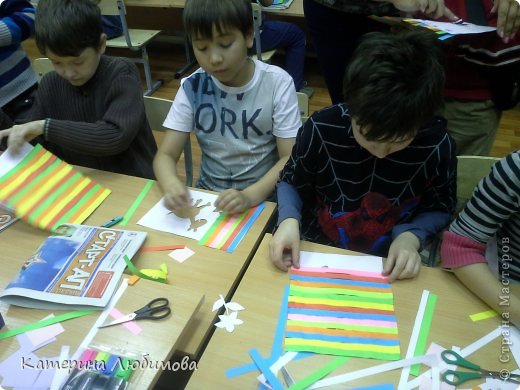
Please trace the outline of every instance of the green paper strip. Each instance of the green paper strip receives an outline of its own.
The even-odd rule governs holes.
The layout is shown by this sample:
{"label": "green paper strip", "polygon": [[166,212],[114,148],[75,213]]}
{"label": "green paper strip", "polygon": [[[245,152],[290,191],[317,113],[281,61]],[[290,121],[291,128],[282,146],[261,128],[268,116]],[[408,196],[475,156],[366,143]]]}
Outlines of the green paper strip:
{"label": "green paper strip", "polygon": [[[437,299],[437,295],[433,294],[430,291],[428,298],[423,318],[420,329],[416,346],[414,353],[415,357],[425,355],[426,345],[433,317],[435,306]],[[420,364],[416,364],[411,367],[410,371],[410,375],[419,376]]]}
{"label": "green paper strip", "polygon": [[247,214],[248,214],[249,210],[247,210],[237,217],[231,226],[230,226],[225,234],[217,245],[217,249],[221,249],[222,247],[227,241],[231,235],[235,230],[239,224],[243,221]]}
{"label": "green paper strip", "polygon": [[119,224],[121,226],[125,226],[131,218],[137,208],[146,196],[149,191],[153,185],[154,184],[154,180],[148,180],[148,181],[145,185],[140,193],[136,199],[127,211],[123,219]]}
{"label": "green paper strip", "polygon": [[323,367],[310,375],[306,377],[302,380],[289,387],[288,390],[302,390],[310,386],[326,376],[345,363],[351,358],[348,357],[340,357],[334,359],[330,361]]}
{"label": "green paper strip", "polygon": [[225,212],[221,214],[220,215],[211,226],[207,231],[203,237],[199,240],[198,244],[203,245],[207,244],[207,242],[213,233],[220,224],[221,223],[223,219],[227,217],[227,212]]}
{"label": "green paper strip", "polygon": [[136,267],[133,264],[130,259],[127,255],[124,255],[123,258],[129,269],[132,274],[144,279],[147,279],[152,281],[166,283],[166,281],[162,282],[162,279],[159,279],[153,278],[143,273]]}
{"label": "green paper strip", "polygon": [[365,292],[349,294],[343,289],[332,289],[309,287],[304,287],[291,285],[289,294],[292,296],[296,296],[310,298],[328,299],[341,301],[346,300],[357,302],[365,302],[386,304],[393,305],[393,293],[373,293]]}
{"label": "green paper strip", "polygon": [[0,177],[0,184],[1,184],[6,181],[14,175],[18,173],[20,171],[24,169],[28,161],[32,160],[35,155],[43,148],[40,144],[37,144],[22,160],[9,171],[4,175]]}
{"label": "green paper strip", "polygon": [[4,339],[23,333],[30,331],[48,326],[60,322],[62,322],[79,317],[94,313],[97,310],[79,310],[67,313],[43,320],[33,323],[29,324],[13,329],[2,332],[0,332],[0,340]]}

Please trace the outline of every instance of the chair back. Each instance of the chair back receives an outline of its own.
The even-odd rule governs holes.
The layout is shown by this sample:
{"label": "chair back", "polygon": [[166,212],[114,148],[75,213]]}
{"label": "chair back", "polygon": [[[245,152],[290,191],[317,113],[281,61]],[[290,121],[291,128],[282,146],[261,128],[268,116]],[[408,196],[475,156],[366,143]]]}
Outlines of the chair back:
{"label": "chair back", "polygon": [[[146,114],[149,123],[152,130],[160,132],[168,131],[169,130],[162,125],[172,105],[172,100],[148,96],[144,96],[144,99]],[[186,141],[183,152],[185,169],[186,181],[186,186],[192,186],[193,182],[193,174],[192,155],[190,138]]]}
{"label": "chair back", "polygon": [[119,16],[120,14],[120,9],[119,7],[121,6],[124,13],[125,14],[126,14],[126,10],[124,6],[124,2],[120,2],[116,0],[101,0],[98,4],[99,7],[102,15],[107,15],[112,16],[116,15]]}
{"label": "chair back", "polygon": [[262,13],[261,6],[257,3],[251,3],[252,8],[253,20],[254,33],[255,41],[255,48],[257,59],[265,62],[269,62],[271,58],[274,54],[276,50],[270,50],[262,53],[260,34],[260,28],[262,24]]}
{"label": "chair back", "polygon": [[493,165],[500,160],[499,158],[483,156],[457,156],[457,211],[460,211],[471,197],[474,190],[482,178],[483,178],[489,174]]}
{"label": "chair back", "polygon": [[39,82],[43,76],[44,75],[49,72],[54,71],[54,68],[51,61],[48,58],[44,57],[40,57],[42,58],[37,58],[33,60],[32,65],[32,67],[37,76]]}
{"label": "chair back", "polygon": [[298,101],[298,105],[301,117],[307,119],[309,115],[309,98],[307,94],[300,92],[296,92],[297,97]]}
{"label": "chair back", "polygon": [[133,29],[129,29],[127,24],[126,15],[126,8],[123,0],[100,0],[98,5],[102,15],[109,16],[119,16],[121,23],[122,35],[107,40],[106,44],[108,48],[127,49],[140,53],[140,57],[131,56],[127,58],[134,62],[143,64],[147,88],[144,95],[150,95],[162,85],[162,79],[152,83],[152,78],[147,49],[148,43],[155,37],[160,34],[161,30]]}

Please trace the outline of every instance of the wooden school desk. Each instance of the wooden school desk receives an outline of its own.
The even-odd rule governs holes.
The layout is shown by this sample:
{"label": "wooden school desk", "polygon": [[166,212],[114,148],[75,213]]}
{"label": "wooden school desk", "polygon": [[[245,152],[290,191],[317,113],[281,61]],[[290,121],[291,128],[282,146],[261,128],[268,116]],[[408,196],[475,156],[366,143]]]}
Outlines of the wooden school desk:
{"label": "wooden school desk", "polygon": [[[266,234],[238,288],[232,299],[246,308],[237,316],[245,322],[231,333],[219,328],[213,335],[198,364],[198,370],[194,372],[186,389],[222,388],[243,389],[257,389],[257,371],[227,379],[226,374],[227,369],[244,365],[252,362],[247,351],[255,347],[264,358],[270,355],[284,288],[289,282],[289,275],[276,269],[269,260],[269,243],[272,235]],[[394,302],[401,344],[401,357],[405,357],[423,288],[438,296],[426,348],[432,341],[450,349],[452,345],[465,347],[499,326],[501,320],[497,317],[473,323],[468,316],[489,309],[486,305],[477,299],[449,274],[439,269],[423,267],[417,279],[400,281],[393,283]],[[504,364],[499,361],[501,353],[501,339],[497,339],[467,358],[488,370],[515,369],[513,356],[509,352],[510,364]],[[321,368],[333,358],[329,356],[319,355],[288,363],[287,368],[297,382]],[[349,382],[334,388],[352,388],[358,386],[391,383],[398,385],[401,369]],[[336,375],[385,363],[381,360],[353,358],[331,374]],[[336,248],[311,243],[303,242],[300,250],[345,254],[354,253]],[[464,389],[480,383],[473,381],[464,383]]]}
{"label": "wooden school desk", "polygon": [[[213,323],[218,313],[210,311],[214,302],[218,299],[221,293],[225,298],[231,295],[253,256],[264,234],[268,222],[275,210],[275,203],[267,202],[264,209],[235,251],[230,253],[200,245],[195,240],[147,228],[136,224],[139,219],[158,202],[162,194],[156,182],[124,228],[149,232],[144,246],[185,245],[196,254],[181,264],[167,256],[170,251],[138,253],[132,261],[140,268],[158,268],[161,263],[168,264],[170,284],[204,296],[204,302],[178,346],[178,351],[197,357],[201,346],[214,329]],[[124,215],[149,180],[85,168],[80,168],[83,173],[112,190],[111,194],[84,224],[98,225],[118,215]],[[121,227],[117,224],[114,228]]]}
{"label": "wooden school desk", "polygon": [[[132,351],[148,353],[152,361],[168,361],[172,356],[181,335],[186,329],[203,300],[202,295],[171,285],[167,285],[141,279],[137,285],[128,287],[115,306],[121,312],[125,314],[141,307],[156,297],[165,297],[169,299],[172,315],[162,320],[154,321],[142,320],[136,323],[143,329],[139,335],[134,335],[121,325],[98,330],[92,344],[116,347]],[[24,222],[18,221],[0,234],[0,239],[2,270],[0,274],[0,292],[15,277],[24,261],[32,255],[47,235],[31,227]],[[69,345],[71,356],[89,332],[98,317],[96,313],[60,323],[66,331],[57,336],[57,340],[37,351],[36,355],[40,357],[58,356],[62,345]],[[65,311],[33,309],[11,306],[0,301],[0,311],[6,324],[2,331],[15,328],[38,321],[52,313],[58,315],[71,311],[71,309]],[[163,371],[149,368],[134,372],[131,381],[137,388],[147,388],[154,385]],[[20,348],[16,337],[0,340],[0,362]]]}

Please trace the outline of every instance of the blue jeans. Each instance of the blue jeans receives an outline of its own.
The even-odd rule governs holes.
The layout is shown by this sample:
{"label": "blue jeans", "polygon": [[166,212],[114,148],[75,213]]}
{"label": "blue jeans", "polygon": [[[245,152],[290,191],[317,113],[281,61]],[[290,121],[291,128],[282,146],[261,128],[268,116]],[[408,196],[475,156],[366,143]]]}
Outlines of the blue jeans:
{"label": "blue jeans", "polygon": [[301,89],[304,83],[303,76],[306,43],[304,31],[296,25],[292,23],[277,21],[264,20],[261,29],[261,43],[262,51],[266,51],[281,48],[285,50],[285,69],[292,77],[297,91]]}
{"label": "blue jeans", "polygon": [[361,14],[351,14],[330,8],[317,3],[312,0],[303,0],[304,14],[308,29],[313,41],[321,71],[323,75],[333,104],[344,102],[343,95],[343,79],[346,67],[362,35],[370,31],[378,31],[388,29],[383,23],[376,22]]}

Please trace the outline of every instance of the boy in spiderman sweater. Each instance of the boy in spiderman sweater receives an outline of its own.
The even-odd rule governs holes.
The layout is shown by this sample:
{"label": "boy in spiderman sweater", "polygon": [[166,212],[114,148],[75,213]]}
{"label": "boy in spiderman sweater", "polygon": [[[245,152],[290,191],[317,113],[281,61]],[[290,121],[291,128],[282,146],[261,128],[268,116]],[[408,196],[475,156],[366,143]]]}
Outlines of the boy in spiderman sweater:
{"label": "boy in spiderman sweater", "polygon": [[271,261],[280,269],[286,270],[291,266],[299,266],[300,225],[303,239],[385,257],[384,272],[391,280],[414,277],[418,274],[421,264],[419,252],[427,241],[450,222],[456,199],[456,161],[453,141],[446,131],[446,120],[433,115],[441,105],[444,76],[443,68],[439,61],[439,49],[435,36],[426,31],[414,30],[394,34],[368,33],[355,52],[345,74],[344,85],[345,102],[321,110],[312,115],[298,134],[291,156],[281,173],[277,188],[279,213],[277,230],[270,244]]}

